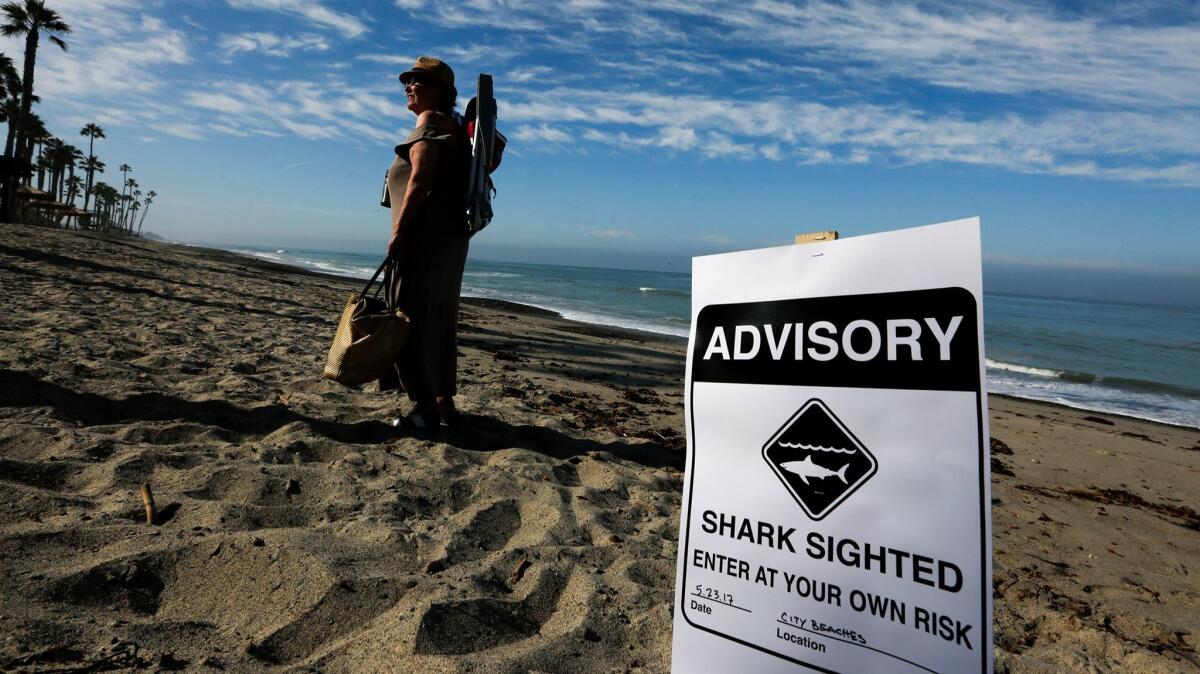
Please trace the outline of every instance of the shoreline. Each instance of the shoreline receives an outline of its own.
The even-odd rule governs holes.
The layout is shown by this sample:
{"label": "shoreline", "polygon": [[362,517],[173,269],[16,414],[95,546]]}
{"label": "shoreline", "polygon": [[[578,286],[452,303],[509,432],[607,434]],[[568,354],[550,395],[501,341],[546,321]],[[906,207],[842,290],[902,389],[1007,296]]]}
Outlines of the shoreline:
{"label": "shoreline", "polygon": [[1200,431],[1200,426],[1191,426],[1173,423],[1104,410],[1098,410],[1090,408],[1078,407],[1054,401],[1017,396],[1004,393],[996,393],[988,392],[988,398],[994,397],[1002,399],[1047,406],[1077,413],[1087,413],[1112,417],[1126,421],[1143,424],[1149,424],[1175,430],[1195,432]]}
{"label": "shoreline", "polygon": [[[526,315],[543,316],[552,316],[560,320],[579,326],[581,331],[594,336],[605,336],[613,338],[636,338],[651,341],[682,344],[686,349],[687,337],[602,323],[596,323],[567,318],[556,310],[508,300],[463,295],[462,303],[476,306],[494,308]],[[1200,430],[1200,423],[1189,425],[1093,407],[1078,406],[1042,398],[1022,396],[1009,393],[989,393],[989,396],[1036,403],[1078,411],[1109,415],[1130,420],[1150,423],[1183,430]],[[160,243],[219,252],[223,254],[233,255],[271,269],[287,270],[341,280],[364,280],[357,277],[307,269],[297,265],[271,261],[255,255],[221,248],[208,248],[165,241]]]}
{"label": "shoreline", "polygon": [[[670,334],[601,323],[594,323],[568,318],[556,310],[508,300],[464,295],[460,298],[464,304],[501,310],[532,316],[552,317],[576,325],[587,334],[617,338],[634,338],[648,341],[677,342],[686,344],[688,338]],[[341,281],[355,281],[361,284],[367,282],[365,278],[309,269],[297,265],[273,261],[254,255],[227,249],[206,247],[166,241],[156,243],[218,253],[234,257],[265,269],[298,273]]]}

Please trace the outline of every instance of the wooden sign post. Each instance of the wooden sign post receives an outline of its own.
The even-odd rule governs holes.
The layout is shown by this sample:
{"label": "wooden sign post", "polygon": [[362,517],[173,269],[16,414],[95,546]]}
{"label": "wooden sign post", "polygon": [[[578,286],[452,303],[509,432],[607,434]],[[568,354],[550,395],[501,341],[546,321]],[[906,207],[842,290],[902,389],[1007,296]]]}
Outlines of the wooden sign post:
{"label": "wooden sign post", "polygon": [[796,234],[794,244],[802,244],[837,240],[840,236],[835,229],[830,231],[824,231]]}

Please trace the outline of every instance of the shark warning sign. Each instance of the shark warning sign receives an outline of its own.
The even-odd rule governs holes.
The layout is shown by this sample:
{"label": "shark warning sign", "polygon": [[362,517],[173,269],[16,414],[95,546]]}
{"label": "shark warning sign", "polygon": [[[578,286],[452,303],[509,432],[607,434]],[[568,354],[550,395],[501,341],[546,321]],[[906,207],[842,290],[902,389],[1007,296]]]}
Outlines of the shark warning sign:
{"label": "shark warning sign", "polygon": [[811,519],[820,520],[874,474],[877,466],[874,457],[841,423],[821,400],[813,399],[806,402],[763,447],[763,456]]}
{"label": "shark warning sign", "polygon": [[688,450],[676,580],[673,671],[991,672],[991,563],[989,467],[983,349],[979,223],[974,219],[835,241],[694,258],[693,311],[686,380]]}

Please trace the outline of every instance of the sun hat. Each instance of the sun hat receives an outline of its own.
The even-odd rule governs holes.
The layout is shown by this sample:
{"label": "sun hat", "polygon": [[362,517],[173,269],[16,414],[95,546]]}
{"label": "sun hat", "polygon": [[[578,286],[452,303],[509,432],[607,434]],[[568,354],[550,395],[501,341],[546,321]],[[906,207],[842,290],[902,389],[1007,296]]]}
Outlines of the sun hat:
{"label": "sun hat", "polygon": [[454,74],[452,69],[444,62],[438,59],[426,56],[419,56],[411,68],[399,75],[399,79],[402,83],[406,83],[415,76],[420,75],[429,78],[446,86],[454,87]]}

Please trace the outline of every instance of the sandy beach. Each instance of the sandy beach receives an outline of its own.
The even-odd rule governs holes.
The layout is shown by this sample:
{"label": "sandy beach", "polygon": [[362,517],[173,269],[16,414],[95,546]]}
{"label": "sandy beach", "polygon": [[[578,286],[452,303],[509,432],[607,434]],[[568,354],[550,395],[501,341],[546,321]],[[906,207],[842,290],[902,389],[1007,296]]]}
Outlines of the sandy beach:
{"label": "sandy beach", "polygon": [[[460,325],[462,426],[436,433],[404,434],[383,423],[405,405],[395,395],[342,387],[319,375],[344,300],[362,284],[210,249],[0,224],[0,282],[6,301],[0,337],[0,671],[79,672],[118,670],[396,672],[662,672],[670,669],[672,598],[684,457],[682,386],[685,342],[567,321],[549,312],[489,301],[467,301]],[[1200,431],[995,396],[991,399],[996,672],[1200,672]],[[147,525],[138,486],[147,481],[153,488],[157,522]]]}

